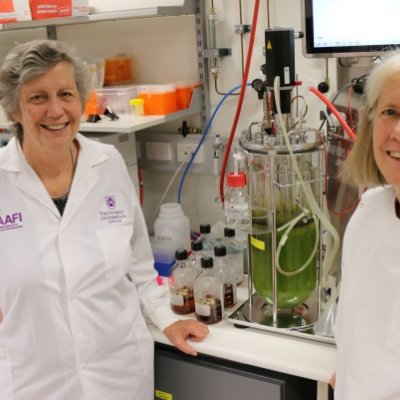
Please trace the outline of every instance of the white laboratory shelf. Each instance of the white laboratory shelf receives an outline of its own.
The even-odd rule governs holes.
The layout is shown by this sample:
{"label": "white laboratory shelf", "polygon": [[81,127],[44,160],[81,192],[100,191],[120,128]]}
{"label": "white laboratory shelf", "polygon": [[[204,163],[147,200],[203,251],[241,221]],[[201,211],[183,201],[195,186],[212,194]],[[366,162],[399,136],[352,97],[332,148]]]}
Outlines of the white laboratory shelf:
{"label": "white laboratory shelf", "polygon": [[116,132],[121,133],[129,133],[159,125],[165,122],[171,121],[183,118],[200,112],[201,108],[201,88],[194,88],[190,106],[190,108],[164,115],[140,116],[122,115],[124,114],[119,115],[119,119],[115,121],[111,121],[105,118],[95,123],[83,122],[80,126],[80,132],[107,132],[112,133]]}
{"label": "white laboratory shelf", "polygon": [[15,30],[37,28],[52,26],[72,25],[86,23],[127,19],[151,17],[175,16],[182,15],[189,15],[195,13],[195,0],[185,0],[181,6],[160,6],[111,12],[105,12],[89,14],[88,16],[78,17],[54,18],[50,19],[27,21],[16,22],[5,24],[0,24],[0,30]]}
{"label": "white laboratory shelf", "polygon": [[82,133],[89,132],[96,132],[119,133],[129,133],[152,127],[164,123],[166,120],[165,116],[139,116],[123,115],[119,115],[119,119],[115,121],[112,121],[105,118],[95,123],[81,122],[79,131]]}
{"label": "white laboratory shelf", "polygon": [[[134,132],[161,124],[166,121],[166,115],[156,116],[140,116],[120,115],[118,120],[114,121],[111,121],[105,118],[95,123],[81,122],[79,132],[83,133],[88,132],[122,133],[129,133]],[[0,129],[9,129],[11,125],[9,122],[2,122],[0,125]]]}

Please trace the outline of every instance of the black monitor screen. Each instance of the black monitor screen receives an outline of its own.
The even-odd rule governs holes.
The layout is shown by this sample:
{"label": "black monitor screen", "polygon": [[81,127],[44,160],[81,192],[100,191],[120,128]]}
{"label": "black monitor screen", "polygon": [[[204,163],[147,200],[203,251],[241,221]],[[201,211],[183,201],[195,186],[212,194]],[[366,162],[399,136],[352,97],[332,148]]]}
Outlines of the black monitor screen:
{"label": "black monitor screen", "polygon": [[306,57],[336,57],[369,56],[380,54],[385,51],[391,51],[400,49],[400,0],[381,0],[377,1],[355,0],[302,0],[303,28],[305,34],[303,52]]}

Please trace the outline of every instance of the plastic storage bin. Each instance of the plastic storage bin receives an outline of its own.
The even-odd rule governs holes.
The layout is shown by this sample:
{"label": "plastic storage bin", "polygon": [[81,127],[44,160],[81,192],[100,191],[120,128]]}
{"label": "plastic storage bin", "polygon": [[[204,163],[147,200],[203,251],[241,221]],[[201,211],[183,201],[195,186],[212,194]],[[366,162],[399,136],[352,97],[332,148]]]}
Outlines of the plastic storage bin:
{"label": "plastic storage bin", "polygon": [[118,85],[126,83],[131,82],[133,78],[132,67],[132,60],[131,55],[127,54],[123,54],[113,57],[109,57],[105,59],[105,70],[104,85]]}
{"label": "plastic storage bin", "polygon": [[177,111],[177,107],[176,88],[174,84],[161,84],[159,85],[146,85],[138,87],[138,98],[142,98],[144,101],[144,115],[163,115]]}
{"label": "plastic storage bin", "polygon": [[177,110],[186,109],[190,107],[191,100],[193,92],[193,89],[200,86],[200,82],[197,80],[192,79],[192,80],[179,81],[175,83],[176,88]]}
{"label": "plastic storage bin", "polygon": [[130,104],[130,100],[137,97],[137,86],[133,85],[129,86],[119,86],[105,87],[95,90],[97,103],[99,108],[104,110],[108,106],[114,113],[119,114],[133,114],[132,108]]}

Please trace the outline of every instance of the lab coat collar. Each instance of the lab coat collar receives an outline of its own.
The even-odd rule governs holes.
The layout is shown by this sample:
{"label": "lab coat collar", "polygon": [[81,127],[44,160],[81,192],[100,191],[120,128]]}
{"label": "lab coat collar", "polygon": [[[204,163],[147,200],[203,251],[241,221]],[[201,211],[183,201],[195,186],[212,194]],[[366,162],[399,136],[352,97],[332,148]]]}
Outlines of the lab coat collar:
{"label": "lab coat collar", "polygon": [[19,142],[15,137],[10,140],[8,144],[0,153],[0,168],[8,172],[14,173],[14,183],[16,187],[33,197],[49,209],[54,214],[61,219],[61,224],[60,229],[62,230],[67,226],[77,209],[82,204],[89,193],[99,180],[99,176],[95,167],[108,159],[108,155],[102,150],[102,146],[86,138],[83,135],[79,134],[75,137],[79,144],[80,149],[73,181],[66,208],[62,219],[57,209],[37,175],[26,160]]}
{"label": "lab coat collar", "polygon": [[61,223],[60,229],[63,230],[68,224],[78,209],[82,204],[92,189],[98,182],[100,178],[96,166],[104,162],[108,159],[108,155],[103,150],[100,144],[88,139],[79,133],[76,138],[79,144],[80,149],[74,178],[66,207]]}

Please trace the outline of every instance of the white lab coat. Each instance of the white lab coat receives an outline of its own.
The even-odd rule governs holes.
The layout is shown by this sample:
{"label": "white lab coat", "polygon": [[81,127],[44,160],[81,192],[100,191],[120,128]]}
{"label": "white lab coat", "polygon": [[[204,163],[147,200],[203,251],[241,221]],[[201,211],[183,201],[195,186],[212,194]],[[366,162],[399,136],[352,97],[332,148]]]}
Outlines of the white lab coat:
{"label": "white lab coat", "polygon": [[344,240],[342,275],[338,313],[336,338],[338,349],[335,400],[400,400],[400,222],[395,213],[395,194],[392,187],[369,189],[363,196],[358,208],[352,217],[347,227]]}
{"label": "white lab coat", "polygon": [[162,330],[176,319],[170,309],[167,287],[155,284],[156,273],[146,228],[139,203],[122,158],[114,147],[91,141],[78,134],[80,149],[75,175],[69,198],[62,218],[39,179],[25,159],[18,141],[14,139],[0,151],[0,308],[4,317],[0,327],[0,400],[153,400],[153,341],[141,312],[148,317]]}

